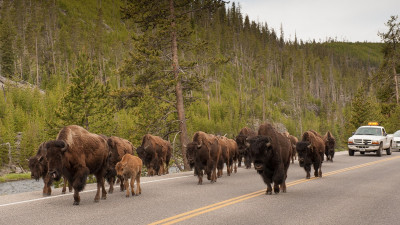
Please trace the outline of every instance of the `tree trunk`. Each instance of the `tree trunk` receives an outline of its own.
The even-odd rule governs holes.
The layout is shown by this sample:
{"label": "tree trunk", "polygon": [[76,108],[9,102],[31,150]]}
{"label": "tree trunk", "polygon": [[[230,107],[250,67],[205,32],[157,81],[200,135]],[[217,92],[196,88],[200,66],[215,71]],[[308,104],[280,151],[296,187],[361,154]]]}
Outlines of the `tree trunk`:
{"label": "tree trunk", "polygon": [[171,34],[172,56],[172,64],[174,75],[176,82],[175,90],[176,92],[176,106],[178,114],[178,119],[181,123],[179,124],[181,133],[180,136],[181,148],[184,165],[184,170],[190,170],[190,167],[188,163],[186,155],[187,135],[187,131],[185,115],[184,107],[183,94],[179,72],[178,52],[177,43],[177,36],[176,31],[174,1],[170,0],[171,25]]}
{"label": "tree trunk", "polygon": [[398,84],[398,80],[396,70],[394,65],[394,61],[393,64],[393,71],[395,83],[396,99],[396,104],[400,103],[399,102],[399,95]]}

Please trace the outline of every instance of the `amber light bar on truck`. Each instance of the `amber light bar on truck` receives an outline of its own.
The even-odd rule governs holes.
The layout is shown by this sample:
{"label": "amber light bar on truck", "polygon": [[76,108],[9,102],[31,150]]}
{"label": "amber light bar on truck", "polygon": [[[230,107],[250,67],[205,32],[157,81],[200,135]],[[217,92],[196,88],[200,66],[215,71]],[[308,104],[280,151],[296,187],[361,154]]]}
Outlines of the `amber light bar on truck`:
{"label": "amber light bar on truck", "polygon": [[377,122],[368,122],[368,125],[371,126],[377,126],[380,124]]}

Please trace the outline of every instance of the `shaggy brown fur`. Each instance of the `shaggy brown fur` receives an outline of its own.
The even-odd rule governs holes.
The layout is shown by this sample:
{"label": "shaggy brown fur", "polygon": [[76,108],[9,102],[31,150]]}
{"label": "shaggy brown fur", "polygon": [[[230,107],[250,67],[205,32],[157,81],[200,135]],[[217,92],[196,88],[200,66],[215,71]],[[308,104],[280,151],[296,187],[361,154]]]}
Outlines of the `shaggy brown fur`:
{"label": "shaggy brown fur", "polygon": [[323,139],[325,143],[325,150],[326,160],[329,161],[333,162],[333,158],[335,153],[335,142],[336,142],[334,137],[329,130],[324,136]]}
{"label": "shaggy brown fur", "polygon": [[249,148],[246,144],[246,139],[249,138],[256,136],[256,132],[251,129],[247,127],[245,127],[241,129],[239,133],[236,137],[236,139],[235,139],[238,146],[238,153],[239,151],[238,160],[238,166],[241,167],[242,158],[244,158],[244,162],[246,169],[252,168],[251,167],[251,163],[252,161],[251,156],[249,152]]}
{"label": "shaggy brown fur", "polygon": [[[106,140],[110,148],[110,154],[108,166],[107,170],[106,175],[105,177],[110,185],[108,193],[113,193],[115,180],[116,176],[115,166],[122,158],[125,154],[133,154],[134,148],[132,144],[132,143],[125,139],[119,137],[113,136],[112,136]],[[123,177],[119,177],[120,181],[120,190],[123,191],[124,189],[124,182]]]}
{"label": "shaggy brown fur", "polygon": [[[52,180],[48,174],[48,163],[47,158],[46,156],[47,152],[45,148],[45,143],[47,142],[43,142],[39,147],[36,155],[29,158],[29,166],[31,173],[31,177],[38,181],[40,177],[42,177],[44,184],[43,192],[43,196],[50,196],[52,191],[51,192],[51,188]],[[67,180],[63,175],[63,185],[62,194],[66,194],[66,190],[67,182],[68,184],[69,192],[72,192],[72,186],[67,181]]]}
{"label": "shaggy brown fur", "polygon": [[100,187],[102,190],[102,199],[106,199],[106,195],[107,193],[104,186],[104,178],[108,164],[109,148],[106,139],[99,135],[91,133],[79,126],[71,125],[63,128],[59,133],[56,140],[50,141],[46,143],[49,175],[50,175],[52,179],[59,180],[63,174],[73,186],[74,190],[74,205],[79,205],[80,201],[79,192],[83,190],[86,184],[87,176],[90,174],[94,174],[97,181],[97,191],[94,199],[97,203],[100,199]]}
{"label": "shaggy brown fur", "polygon": [[291,135],[287,132],[282,133],[288,138],[291,143],[292,147],[292,154],[291,159],[293,164],[294,162],[294,160],[297,159],[296,142],[297,144],[298,140],[297,137]]}
{"label": "shaggy brown fur", "polygon": [[310,178],[311,164],[313,164],[315,172],[314,173],[315,177],[322,177],[322,164],[324,157],[325,145],[323,140],[317,132],[311,130],[305,132],[302,137],[302,140],[296,144],[296,148],[298,153],[299,162],[300,166],[305,168],[306,174],[306,178],[308,179]]}
{"label": "shaggy brown fur", "polygon": [[[129,178],[130,180],[130,184],[132,196],[138,195],[141,194],[140,178],[142,170],[142,160],[139,158],[130,154],[127,154],[123,156],[121,161],[116,164],[115,168],[119,177],[123,177],[125,181],[126,197],[130,197],[129,188]],[[134,189],[134,185],[135,179],[137,184],[136,193],[135,193]]]}
{"label": "shaggy brown fur", "polygon": [[217,178],[217,165],[221,156],[222,152],[221,147],[218,143],[218,139],[213,135],[199,131],[194,134],[192,142],[187,145],[187,158],[192,168],[194,167],[194,174],[198,176],[198,184],[201,185],[203,178],[203,170],[207,174],[207,178],[212,183],[216,182]]}
{"label": "shaggy brown fur", "polygon": [[270,123],[265,123],[259,127],[258,136],[250,139],[250,148],[252,155],[255,169],[263,178],[264,182],[267,186],[266,194],[272,194],[272,188],[271,183],[274,183],[274,192],[279,193],[281,188],[283,192],[286,192],[286,184],[287,172],[290,164],[290,160],[292,152],[292,147],[288,138],[278,132]]}
{"label": "shaggy brown fur", "polygon": [[236,142],[232,139],[230,139],[224,136],[217,136],[218,142],[221,148],[221,156],[218,163],[218,177],[221,177],[223,174],[222,169],[223,171],[223,164],[225,163],[227,166],[227,174],[229,177],[232,172],[237,172],[237,165],[236,165],[238,157],[238,148]]}
{"label": "shaggy brown fur", "polygon": [[138,155],[142,160],[147,169],[148,176],[169,174],[168,167],[172,152],[172,148],[170,142],[162,139],[161,137],[155,136],[146,133],[142,140],[142,144],[136,150]]}

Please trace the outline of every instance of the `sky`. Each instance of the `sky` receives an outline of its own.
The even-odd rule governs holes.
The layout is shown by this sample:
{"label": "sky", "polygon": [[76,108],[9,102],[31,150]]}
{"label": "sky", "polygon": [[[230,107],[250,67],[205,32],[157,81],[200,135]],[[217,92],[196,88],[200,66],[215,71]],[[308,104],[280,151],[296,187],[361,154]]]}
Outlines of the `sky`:
{"label": "sky", "polygon": [[338,41],[355,42],[382,42],[381,38],[378,36],[378,32],[387,32],[389,28],[384,24],[393,16],[400,15],[400,0],[234,0],[229,3],[230,7],[233,1],[241,6],[241,14],[249,16],[250,21],[254,21],[262,23],[267,23],[269,28],[273,28],[279,36],[282,25],[285,40],[294,40],[295,34],[298,40],[323,42],[330,38]]}

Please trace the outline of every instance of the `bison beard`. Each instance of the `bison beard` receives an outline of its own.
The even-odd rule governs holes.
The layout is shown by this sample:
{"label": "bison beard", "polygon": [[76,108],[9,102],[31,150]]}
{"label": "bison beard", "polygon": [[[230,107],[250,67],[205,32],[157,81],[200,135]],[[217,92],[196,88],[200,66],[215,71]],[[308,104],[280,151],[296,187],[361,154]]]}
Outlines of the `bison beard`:
{"label": "bison beard", "polygon": [[248,139],[248,141],[250,144],[250,151],[252,155],[254,166],[257,171],[262,177],[264,182],[267,186],[266,194],[272,194],[272,188],[271,184],[274,183],[274,191],[276,194],[280,192],[280,188],[279,185],[281,185],[282,191],[286,193],[286,187],[285,183],[286,175],[284,165],[280,159],[280,155],[277,151],[273,146],[269,137],[263,136],[258,136]]}

